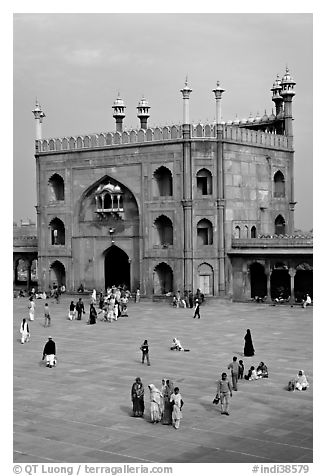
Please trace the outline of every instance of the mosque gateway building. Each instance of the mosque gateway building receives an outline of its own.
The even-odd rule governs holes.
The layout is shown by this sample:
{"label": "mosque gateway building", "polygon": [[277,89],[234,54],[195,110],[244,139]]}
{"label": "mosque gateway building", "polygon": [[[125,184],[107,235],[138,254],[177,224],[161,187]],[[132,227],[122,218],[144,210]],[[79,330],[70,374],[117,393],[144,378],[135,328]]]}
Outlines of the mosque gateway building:
{"label": "mosque gateway building", "polygon": [[87,289],[103,290],[112,285],[126,285],[132,292],[139,288],[142,295],[158,297],[170,292],[200,289],[206,296],[227,297],[236,300],[248,300],[257,296],[272,300],[281,292],[293,301],[306,292],[312,295],[312,236],[297,236],[294,231],[294,158],[292,105],[295,84],[287,67],[283,78],[277,77],[271,89],[275,112],[242,120],[223,122],[221,111],[224,89],[217,83],[212,95],[212,108],[216,107],[216,121],[212,124],[189,124],[189,106],[192,91],[187,82],[181,90],[183,105],[183,124],[150,128],[150,105],[144,97],[138,102],[137,113],[140,122],[138,130],[126,130],[123,123],[127,109],[119,94],[112,107],[116,125],[116,131],[70,137],[42,139],[42,129],[44,114],[38,103],[33,111],[36,125],[35,153],[37,173],[38,288],[46,290],[55,282],[66,287],[67,291],[76,291],[81,283]]}

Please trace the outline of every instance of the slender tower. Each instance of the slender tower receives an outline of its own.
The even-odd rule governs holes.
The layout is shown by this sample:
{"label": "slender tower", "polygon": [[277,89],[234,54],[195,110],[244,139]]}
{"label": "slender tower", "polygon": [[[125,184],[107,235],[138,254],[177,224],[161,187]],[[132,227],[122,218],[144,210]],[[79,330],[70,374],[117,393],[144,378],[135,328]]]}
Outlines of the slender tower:
{"label": "slender tower", "polygon": [[290,188],[289,213],[288,233],[292,234],[294,230],[294,210],[296,202],[294,200],[294,160],[293,137],[293,128],[292,123],[293,119],[292,114],[292,101],[295,94],[294,87],[296,83],[294,81],[289,72],[288,66],[286,68],[286,72],[282,79],[281,83],[282,89],[281,93],[280,93],[284,100],[284,124],[285,134],[288,139],[288,147],[292,156],[289,162]]}
{"label": "slender tower", "polygon": [[46,117],[44,113],[41,108],[40,104],[39,104],[37,98],[36,100],[36,104],[34,110],[32,111],[36,122],[35,137],[36,140],[41,140],[42,138],[42,122],[44,117]]}
{"label": "slender tower", "polygon": [[216,87],[213,91],[216,101],[216,137],[217,169],[217,198],[216,202],[217,210],[217,226],[218,230],[217,243],[218,273],[219,278],[218,281],[218,295],[224,295],[226,290],[225,287],[225,257],[224,234],[224,217],[225,211],[224,182],[223,151],[223,129],[221,117],[222,117],[221,110],[221,103],[222,95],[225,90],[221,87],[218,80]]}
{"label": "slender tower", "polygon": [[281,81],[281,85],[282,89],[280,93],[284,101],[284,120],[285,134],[288,138],[289,147],[292,148],[293,146],[293,130],[292,123],[293,119],[292,114],[292,101],[295,94],[294,87],[296,83],[294,81],[289,72],[288,66],[286,67],[286,71]]}
{"label": "slender tower", "polygon": [[148,119],[150,116],[149,111],[150,107],[148,102],[143,96],[141,100],[139,102],[137,108],[138,113],[137,116],[140,120],[140,128],[146,130],[147,128],[147,123]]}
{"label": "slender tower", "polygon": [[279,75],[278,74],[272,86],[271,90],[273,94],[272,97],[272,101],[274,102],[276,111],[276,116],[278,116],[282,111],[283,113],[283,98],[280,94],[282,90],[281,81],[279,77]]}
{"label": "slender tower", "polygon": [[116,132],[118,132],[122,133],[123,125],[123,120],[125,117],[125,107],[124,101],[121,99],[119,91],[118,96],[114,103],[112,107],[113,109],[113,117],[115,118],[116,122]]}
{"label": "slender tower", "polygon": [[184,88],[180,90],[183,97],[183,124],[182,128],[183,140],[183,197],[182,201],[184,221],[184,289],[193,291],[193,236],[192,225],[193,221],[192,216],[192,172],[191,149],[190,134],[189,111],[189,98],[192,91],[188,86],[188,81],[186,76]]}

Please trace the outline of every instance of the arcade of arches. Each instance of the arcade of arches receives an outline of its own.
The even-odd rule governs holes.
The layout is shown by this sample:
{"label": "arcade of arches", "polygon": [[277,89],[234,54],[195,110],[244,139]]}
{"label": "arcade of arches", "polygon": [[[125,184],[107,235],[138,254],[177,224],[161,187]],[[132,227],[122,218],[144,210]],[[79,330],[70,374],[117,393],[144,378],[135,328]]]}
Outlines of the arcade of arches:
{"label": "arcade of arches", "polygon": [[250,297],[253,298],[256,296],[273,300],[281,297],[286,300],[291,300],[291,302],[301,302],[305,294],[309,294],[313,298],[313,269],[311,264],[305,262],[290,267],[286,263],[278,261],[271,265],[257,261],[253,261],[248,268],[248,278],[250,282]]}

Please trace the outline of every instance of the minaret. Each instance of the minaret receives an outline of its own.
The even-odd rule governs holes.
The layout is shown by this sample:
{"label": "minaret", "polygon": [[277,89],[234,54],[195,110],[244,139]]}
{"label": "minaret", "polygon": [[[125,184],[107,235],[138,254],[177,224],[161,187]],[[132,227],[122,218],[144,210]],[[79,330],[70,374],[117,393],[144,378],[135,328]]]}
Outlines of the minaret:
{"label": "minaret", "polygon": [[148,102],[143,96],[141,100],[139,102],[137,108],[138,113],[137,116],[140,120],[140,128],[146,130],[147,128],[147,123],[148,119],[150,116],[149,111],[150,107]]}
{"label": "minaret", "polygon": [[41,140],[42,138],[42,122],[44,117],[46,117],[44,113],[41,108],[40,104],[39,104],[37,98],[35,108],[32,112],[33,112],[36,122],[35,139],[37,140]]}
{"label": "minaret", "polygon": [[218,269],[218,295],[224,295],[226,291],[225,286],[225,249],[224,245],[225,225],[224,213],[225,209],[224,184],[223,152],[223,145],[222,141],[223,137],[223,130],[221,108],[221,103],[222,95],[225,90],[220,87],[219,81],[217,81],[216,87],[213,91],[216,101],[216,138],[217,144],[216,153],[217,175],[217,197],[216,201],[217,213],[217,247]]}
{"label": "minaret", "polygon": [[282,90],[281,81],[279,77],[279,75],[278,74],[275,80],[271,89],[271,90],[273,94],[272,96],[272,100],[275,104],[276,112],[276,116],[283,111],[283,98],[280,94]]}
{"label": "minaret", "polygon": [[183,173],[183,196],[182,200],[183,212],[183,240],[184,262],[184,280],[183,287],[187,290],[193,290],[193,278],[194,274],[193,267],[193,233],[192,229],[193,225],[192,192],[193,188],[192,179],[193,175],[191,150],[190,133],[191,127],[189,121],[189,96],[192,91],[188,86],[188,81],[186,76],[184,88],[180,90],[183,97],[183,124],[182,128],[183,144],[183,161],[182,165]]}
{"label": "minaret", "polygon": [[184,88],[180,90],[183,96],[183,125],[189,125],[189,100],[190,94],[192,91],[192,89],[188,87],[188,79],[186,76],[185,84]]}
{"label": "minaret", "polygon": [[114,103],[112,107],[114,111],[113,112],[113,117],[115,118],[116,122],[116,132],[122,132],[123,119],[125,118],[125,108],[124,101],[121,99],[119,91],[118,96]]}
{"label": "minaret", "polygon": [[224,89],[220,87],[220,85],[219,81],[217,81],[217,85],[213,92],[215,94],[216,104],[216,121],[217,125],[221,125],[222,120],[221,119],[222,116],[221,111],[221,100],[223,92],[225,92],[225,90]]}
{"label": "minaret", "polygon": [[284,100],[284,117],[285,135],[288,136],[289,142],[289,147],[293,147],[293,136],[292,119],[293,121],[292,114],[292,100],[295,93],[294,89],[295,83],[289,72],[288,66],[286,68],[286,72],[282,79],[281,84],[282,89],[280,93]]}
{"label": "minaret", "polygon": [[289,210],[288,233],[292,234],[294,230],[294,209],[296,203],[294,199],[294,155],[293,146],[292,107],[292,101],[295,94],[294,87],[296,83],[294,81],[289,72],[288,66],[286,68],[286,72],[282,79],[281,83],[282,89],[281,93],[280,93],[284,100],[284,124],[285,134],[288,139],[288,148],[292,150],[292,160],[289,161],[290,190]]}

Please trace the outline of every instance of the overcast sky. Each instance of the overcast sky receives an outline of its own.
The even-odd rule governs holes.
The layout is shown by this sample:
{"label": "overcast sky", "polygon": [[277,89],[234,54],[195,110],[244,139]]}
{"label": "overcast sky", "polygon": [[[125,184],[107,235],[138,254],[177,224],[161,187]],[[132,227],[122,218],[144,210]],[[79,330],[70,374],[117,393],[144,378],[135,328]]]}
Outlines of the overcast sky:
{"label": "overcast sky", "polygon": [[[295,146],[295,198],[296,202],[295,227],[307,230],[312,229],[312,107],[313,103],[312,74],[312,14],[305,14],[74,14],[14,14],[14,221],[29,218],[35,219],[36,191],[34,150],[35,124],[32,111],[37,96],[46,115],[43,125],[43,137],[55,137],[115,130],[111,107],[119,91],[127,107],[124,125],[128,128],[140,126],[135,112],[138,101],[144,95],[151,105],[149,126],[182,123],[182,97],[180,92],[187,74],[193,91],[190,97],[190,119],[194,122],[215,120],[215,100],[212,92],[218,79],[225,91],[222,102],[222,120],[248,117],[250,113],[263,115],[265,109],[269,115],[273,107],[270,90],[277,74],[283,76],[287,64],[297,84],[293,105]],[[19,193],[27,187],[29,194]]]}

